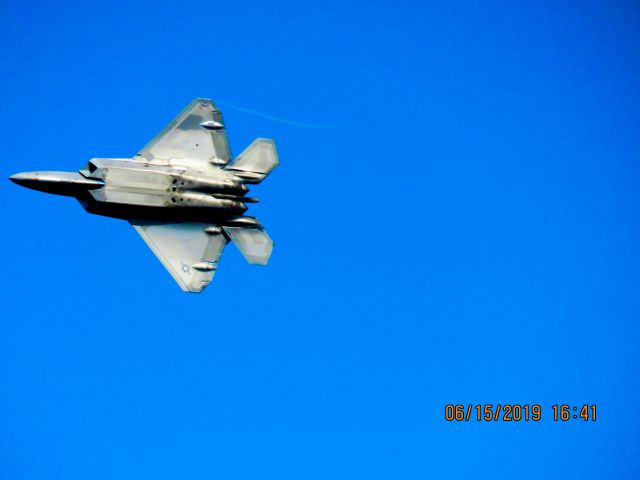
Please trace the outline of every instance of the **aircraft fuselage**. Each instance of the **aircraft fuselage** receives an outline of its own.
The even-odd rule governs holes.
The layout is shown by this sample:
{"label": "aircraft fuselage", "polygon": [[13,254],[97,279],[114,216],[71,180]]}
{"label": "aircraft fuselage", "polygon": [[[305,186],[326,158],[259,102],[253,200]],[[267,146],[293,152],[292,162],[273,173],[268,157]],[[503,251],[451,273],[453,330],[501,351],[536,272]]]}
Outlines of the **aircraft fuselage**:
{"label": "aircraft fuselage", "polygon": [[44,192],[77,198],[87,212],[104,216],[129,220],[142,218],[166,221],[219,221],[224,223],[224,218],[241,216],[247,209],[246,203],[256,203],[257,199],[245,196],[249,190],[240,177],[219,169],[205,172],[126,159],[91,159],[86,168],[76,172],[31,172],[14,175],[10,179],[21,186]]}

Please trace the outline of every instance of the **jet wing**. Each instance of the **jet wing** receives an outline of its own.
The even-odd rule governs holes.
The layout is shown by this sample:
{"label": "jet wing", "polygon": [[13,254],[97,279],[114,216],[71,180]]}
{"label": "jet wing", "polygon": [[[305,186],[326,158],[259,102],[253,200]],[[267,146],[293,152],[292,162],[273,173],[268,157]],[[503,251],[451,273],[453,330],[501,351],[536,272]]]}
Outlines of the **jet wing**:
{"label": "jet wing", "polygon": [[171,122],[137,154],[147,161],[155,163],[182,166],[203,170],[226,165],[231,157],[229,145],[221,113],[210,99],[195,99]]}
{"label": "jet wing", "polygon": [[132,225],[184,291],[198,293],[204,290],[212,280],[214,275],[222,252],[229,240],[220,227],[214,225],[202,223],[156,223],[132,221]]}

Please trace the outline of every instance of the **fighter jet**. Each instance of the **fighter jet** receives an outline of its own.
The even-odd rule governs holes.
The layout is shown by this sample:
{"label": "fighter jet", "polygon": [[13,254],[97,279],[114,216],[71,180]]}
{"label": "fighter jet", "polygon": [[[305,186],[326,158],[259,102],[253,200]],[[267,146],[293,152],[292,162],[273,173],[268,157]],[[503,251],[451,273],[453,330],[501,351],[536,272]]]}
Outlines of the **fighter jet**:
{"label": "fighter jet", "polygon": [[80,172],[62,172],[44,171],[15,174],[9,178],[16,184],[39,191],[76,198],[88,213],[127,220],[131,224],[183,290],[195,293],[201,292],[211,283],[225,245],[233,241],[249,264],[267,265],[274,243],[256,217],[244,216],[248,203],[256,203],[258,199],[247,196],[249,184],[259,184],[278,166],[279,160],[274,140],[257,138],[233,161],[222,115],[211,100],[198,98],[193,101],[133,158],[92,158]]}

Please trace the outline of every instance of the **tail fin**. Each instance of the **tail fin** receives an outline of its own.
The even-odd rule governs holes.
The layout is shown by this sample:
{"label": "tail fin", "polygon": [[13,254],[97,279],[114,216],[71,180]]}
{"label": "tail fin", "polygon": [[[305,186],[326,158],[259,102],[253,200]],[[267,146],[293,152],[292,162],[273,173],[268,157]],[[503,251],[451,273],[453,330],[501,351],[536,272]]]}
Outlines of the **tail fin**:
{"label": "tail fin", "polygon": [[274,243],[265,230],[261,228],[233,227],[226,227],[225,225],[224,230],[236,245],[248,263],[252,264],[265,265],[267,264],[272,252]]}
{"label": "tail fin", "polygon": [[266,176],[278,166],[279,162],[278,154],[276,149],[275,142],[271,139],[258,138],[251,143],[234,161],[224,168],[242,179],[245,183],[254,184],[260,183]]}

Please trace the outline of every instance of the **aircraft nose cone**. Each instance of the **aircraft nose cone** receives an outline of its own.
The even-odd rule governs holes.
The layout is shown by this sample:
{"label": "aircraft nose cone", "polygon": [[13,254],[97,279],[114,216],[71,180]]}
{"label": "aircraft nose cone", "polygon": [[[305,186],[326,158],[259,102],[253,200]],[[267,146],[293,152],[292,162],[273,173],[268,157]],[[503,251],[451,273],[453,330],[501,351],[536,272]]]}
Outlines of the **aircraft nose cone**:
{"label": "aircraft nose cone", "polygon": [[19,173],[9,177],[9,180],[19,185],[24,186],[28,185],[33,183],[33,182],[38,180],[38,173]]}

